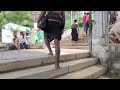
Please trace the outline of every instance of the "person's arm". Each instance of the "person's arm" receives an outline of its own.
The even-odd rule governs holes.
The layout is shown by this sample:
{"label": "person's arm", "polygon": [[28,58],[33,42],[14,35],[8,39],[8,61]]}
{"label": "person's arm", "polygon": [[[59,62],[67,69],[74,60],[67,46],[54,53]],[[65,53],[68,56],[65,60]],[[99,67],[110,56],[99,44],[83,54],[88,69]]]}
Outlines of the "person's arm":
{"label": "person's arm", "polygon": [[38,24],[40,22],[46,13],[46,11],[41,11],[39,18],[37,22]]}
{"label": "person's arm", "polygon": [[77,29],[79,33],[79,24],[77,22]]}
{"label": "person's arm", "polygon": [[62,11],[61,15],[63,20],[63,25],[64,23],[62,33],[63,36],[65,24],[65,11]]}
{"label": "person's arm", "polygon": [[64,23],[64,27],[65,25],[65,11],[62,11],[61,15],[63,19]]}
{"label": "person's arm", "polygon": [[65,19],[65,11],[62,11],[62,14],[61,14],[64,19]]}
{"label": "person's arm", "polygon": [[19,51],[20,49],[20,40],[21,39],[17,38],[17,44],[16,42],[18,49]]}
{"label": "person's arm", "polygon": [[13,38],[13,42],[15,45],[15,38]]}

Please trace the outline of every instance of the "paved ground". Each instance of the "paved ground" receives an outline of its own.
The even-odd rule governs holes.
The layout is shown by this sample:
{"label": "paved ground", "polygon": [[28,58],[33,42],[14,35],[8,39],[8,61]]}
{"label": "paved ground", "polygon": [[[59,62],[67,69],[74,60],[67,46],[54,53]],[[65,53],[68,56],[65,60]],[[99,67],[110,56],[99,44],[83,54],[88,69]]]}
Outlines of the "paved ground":
{"label": "paved ground", "polygon": [[98,79],[120,79],[120,76],[114,74],[107,72],[109,73],[104,74],[104,75],[99,77]]}
{"label": "paved ground", "polygon": [[[0,63],[11,62],[15,61],[24,60],[38,58],[49,57],[48,52],[48,50],[46,49],[24,49],[22,50],[14,50],[2,52],[0,52]],[[70,49],[61,49],[61,55],[70,54],[80,53],[89,52],[88,50],[84,50]],[[54,53],[54,48],[53,51]]]}

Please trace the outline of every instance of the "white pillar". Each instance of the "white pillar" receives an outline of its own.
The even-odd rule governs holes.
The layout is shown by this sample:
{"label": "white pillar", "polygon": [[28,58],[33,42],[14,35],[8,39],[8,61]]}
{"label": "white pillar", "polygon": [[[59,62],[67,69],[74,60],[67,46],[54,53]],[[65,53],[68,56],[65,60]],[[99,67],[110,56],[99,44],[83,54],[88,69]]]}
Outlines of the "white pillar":
{"label": "white pillar", "polygon": [[101,62],[101,64],[106,65],[106,62],[108,57],[108,53],[107,53],[105,48],[101,45],[101,42],[103,34],[105,34],[106,30],[105,32],[106,28],[105,28],[107,24],[106,19],[107,21],[107,17],[106,13],[107,15],[106,11],[95,11],[93,12],[94,16],[95,23],[93,23],[92,38],[92,55],[95,57],[99,58]]}

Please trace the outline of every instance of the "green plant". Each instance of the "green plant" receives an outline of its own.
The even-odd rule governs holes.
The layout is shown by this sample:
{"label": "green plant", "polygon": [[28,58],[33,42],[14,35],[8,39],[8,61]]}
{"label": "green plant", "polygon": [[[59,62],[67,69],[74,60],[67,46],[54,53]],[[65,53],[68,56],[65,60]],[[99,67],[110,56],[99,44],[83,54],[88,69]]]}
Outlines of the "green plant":
{"label": "green plant", "polygon": [[65,27],[65,29],[71,28],[71,20],[66,20]]}
{"label": "green plant", "polygon": [[80,28],[81,27],[83,26],[83,23],[78,23]]}
{"label": "green plant", "polygon": [[[79,25],[80,25],[81,28],[82,24],[82,12],[78,11],[73,11],[72,12],[72,16],[70,12],[72,11],[69,11],[67,11],[65,16],[66,18],[65,29],[71,28],[71,26],[73,22],[74,18],[75,19],[77,20]],[[79,13],[79,14],[78,15],[78,13]]]}

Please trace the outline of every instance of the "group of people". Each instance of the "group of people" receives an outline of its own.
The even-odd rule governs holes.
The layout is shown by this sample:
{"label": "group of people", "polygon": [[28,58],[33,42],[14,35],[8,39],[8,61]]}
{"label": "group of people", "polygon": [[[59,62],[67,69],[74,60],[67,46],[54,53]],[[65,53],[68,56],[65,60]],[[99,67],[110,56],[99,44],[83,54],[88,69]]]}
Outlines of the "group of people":
{"label": "group of people", "polygon": [[82,16],[82,20],[84,32],[86,32],[86,36],[88,34],[89,22],[89,13],[84,13],[83,18]]}
{"label": "group of people", "polygon": [[[79,27],[79,24],[77,23],[77,20],[74,20],[74,23],[72,25],[71,29],[72,29],[71,35],[72,35],[72,44],[74,45],[74,43],[76,43],[79,40],[79,34],[80,32],[79,31],[80,31],[80,27]],[[84,31],[86,33],[86,36],[88,34],[88,30],[89,30],[89,12],[85,12],[82,18],[83,29],[84,29]],[[91,25],[92,25],[92,22]],[[92,26],[91,27],[92,27]],[[92,28],[91,29],[92,29]]]}
{"label": "group of people", "polygon": [[10,50],[25,49],[28,49],[27,39],[26,39],[24,34],[23,34],[19,37],[18,38],[17,34],[15,34],[13,40],[13,44],[10,46],[9,47]]}

